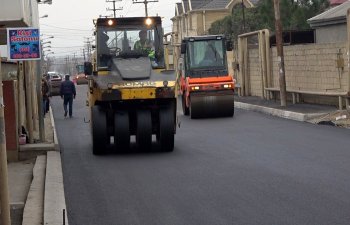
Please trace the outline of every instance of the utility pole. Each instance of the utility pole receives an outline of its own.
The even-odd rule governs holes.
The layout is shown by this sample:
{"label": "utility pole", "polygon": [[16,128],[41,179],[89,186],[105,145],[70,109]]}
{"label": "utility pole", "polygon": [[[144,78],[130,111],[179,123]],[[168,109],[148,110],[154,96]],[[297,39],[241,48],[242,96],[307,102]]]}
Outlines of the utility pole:
{"label": "utility pole", "polygon": [[66,67],[65,70],[66,75],[69,68],[68,65],[69,57],[68,55],[65,59],[65,63],[66,61],[65,66]]}
{"label": "utility pole", "polygon": [[74,52],[73,63],[72,70],[72,74],[74,74],[76,70],[77,64],[76,52],[75,54]]}
{"label": "utility pole", "polygon": [[43,57],[43,53],[41,50],[41,60],[38,60],[36,66],[37,64],[37,68],[36,72],[37,74],[36,79],[37,79],[36,83],[38,104],[38,111],[39,129],[39,138],[41,142],[45,142],[45,134],[44,117],[43,108],[42,87],[41,83],[42,77],[42,73]]}
{"label": "utility pole", "polygon": [[116,9],[115,5],[116,1],[123,1],[121,0],[106,0],[107,4],[108,3],[112,2],[113,4],[113,9],[107,8],[105,9],[108,11],[113,11],[114,18],[116,18],[116,11],[119,10],[123,10],[123,7],[120,7]]}
{"label": "utility pole", "polygon": [[147,4],[153,2],[158,2],[158,0],[142,0],[144,1],[133,0],[133,4],[140,3],[141,3],[145,5],[145,16],[148,17],[148,11]]}
{"label": "utility pole", "polygon": [[2,85],[1,62],[1,54],[0,57],[0,196],[1,218],[1,224],[4,225],[11,225],[9,197],[8,182],[7,158],[6,146],[5,123],[4,114],[4,110],[3,89]]}
{"label": "utility pole", "polygon": [[245,30],[246,25],[245,20],[245,11],[244,0],[242,0],[241,6],[242,4],[242,9],[243,23],[243,30],[242,28],[243,32],[241,33],[245,33],[246,28]]}
{"label": "utility pole", "polygon": [[280,18],[280,4],[279,0],[274,0],[275,21],[276,37],[277,54],[278,58],[279,72],[280,95],[281,102],[281,106],[285,107],[286,105],[286,88],[285,71],[284,60],[283,47],[282,30],[282,26]]}
{"label": "utility pole", "polygon": [[89,37],[87,37],[85,43],[87,46],[87,59],[90,63],[91,61],[91,42]]}
{"label": "utility pole", "polygon": [[33,67],[33,63],[25,63],[25,76],[24,74],[25,79],[25,83],[26,101],[26,120],[28,129],[28,133],[29,143],[34,143],[33,132],[33,109],[32,90],[32,77],[29,72],[32,67]]}
{"label": "utility pole", "polygon": [[86,60],[85,53],[85,49],[83,49],[83,53],[84,63]]}

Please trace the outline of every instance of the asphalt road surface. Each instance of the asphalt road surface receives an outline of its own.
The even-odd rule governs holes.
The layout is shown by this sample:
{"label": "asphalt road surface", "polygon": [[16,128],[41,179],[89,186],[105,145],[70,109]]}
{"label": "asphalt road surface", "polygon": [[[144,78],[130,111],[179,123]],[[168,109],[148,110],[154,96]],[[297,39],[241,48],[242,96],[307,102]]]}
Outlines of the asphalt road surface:
{"label": "asphalt road surface", "polygon": [[287,224],[330,225],[350,224],[350,130],[333,127],[297,122],[248,111],[236,110],[234,118],[223,118],[192,120],[180,114],[181,124],[175,139],[175,151],[170,153],[152,152],[137,152],[96,156],[92,155],[92,145],[89,124],[84,122],[84,117],[89,118],[88,109],[85,105],[87,86],[77,86],[78,94],[74,104],[73,119],[64,119],[62,101],[58,96],[52,99],[55,122],[62,154],[65,191],[70,225],[211,225],[252,224],[281,225]]}

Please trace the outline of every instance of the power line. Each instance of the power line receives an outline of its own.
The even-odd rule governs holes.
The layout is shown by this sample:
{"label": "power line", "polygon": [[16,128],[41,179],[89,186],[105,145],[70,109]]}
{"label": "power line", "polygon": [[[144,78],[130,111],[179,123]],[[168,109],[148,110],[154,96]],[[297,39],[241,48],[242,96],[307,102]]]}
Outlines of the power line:
{"label": "power line", "polygon": [[[80,38],[72,38],[58,37],[55,35],[55,39],[71,40],[72,41],[79,41],[82,39]],[[80,37],[82,37],[81,35]]]}
{"label": "power line", "polygon": [[68,30],[83,31],[87,31],[85,32],[90,31],[92,30],[75,29],[71,28],[59,27],[51,25],[45,24],[40,24],[40,25],[54,28]]}
{"label": "power line", "polygon": [[80,48],[85,46],[66,46],[64,47],[50,47],[53,48]]}

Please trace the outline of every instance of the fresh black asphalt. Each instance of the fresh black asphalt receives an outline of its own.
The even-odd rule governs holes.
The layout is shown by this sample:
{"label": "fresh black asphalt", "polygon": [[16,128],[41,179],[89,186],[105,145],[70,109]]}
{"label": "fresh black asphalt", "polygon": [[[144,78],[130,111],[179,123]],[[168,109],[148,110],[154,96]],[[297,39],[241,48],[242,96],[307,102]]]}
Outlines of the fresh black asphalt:
{"label": "fresh black asphalt", "polygon": [[78,94],[74,104],[73,119],[63,119],[62,100],[58,97],[52,97],[52,104],[57,132],[62,154],[65,192],[70,225],[229,225],[234,224],[285,225],[306,224],[310,225],[350,224],[350,130],[340,128],[297,122],[248,111],[236,110],[234,118],[221,118],[192,120],[180,114],[181,126],[177,131],[174,152],[169,153],[153,152],[137,152],[118,154],[111,153],[100,156],[93,156],[89,123],[84,123],[84,117],[88,120],[89,116],[88,109],[85,105],[87,86],[77,86]]}

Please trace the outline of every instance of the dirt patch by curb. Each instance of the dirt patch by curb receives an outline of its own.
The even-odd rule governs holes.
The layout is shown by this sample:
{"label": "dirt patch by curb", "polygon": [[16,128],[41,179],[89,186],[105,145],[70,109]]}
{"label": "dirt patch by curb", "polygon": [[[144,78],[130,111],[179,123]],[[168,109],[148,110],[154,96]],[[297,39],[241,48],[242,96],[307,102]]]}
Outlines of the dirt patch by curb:
{"label": "dirt patch by curb", "polygon": [[339,110],[334,112],[328,113],[326,114],[308,121],[307,122],[318,124],[330,125],[347,128],[350,129],[350,111],[346,110]]}

